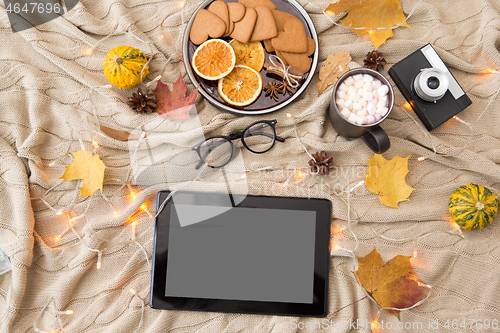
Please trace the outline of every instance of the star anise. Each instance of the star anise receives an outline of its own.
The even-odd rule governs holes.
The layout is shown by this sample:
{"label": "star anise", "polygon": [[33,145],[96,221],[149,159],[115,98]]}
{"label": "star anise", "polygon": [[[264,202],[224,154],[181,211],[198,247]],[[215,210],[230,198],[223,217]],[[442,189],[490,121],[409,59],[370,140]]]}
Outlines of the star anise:
{"label": "star anise", "polygon": [[145,94],[140,87],[137,92],[132,94],[129,100],[128,104],[131,108],[140,113],[151,113],[156,107],[156,99],[154,94],[147,90]]}
{"label": "star anise", "polygon": [[269,81],[267,85],[264,86],[264,89],[266,92],[265,96],[269,96],[275,100],[276,101],[278,101],[279,97],[278,95],[280,92],[280,84],[278,84],[276,80],[271,80],[273,81]]}
{"label": "star anise", "polygon": [[379,71],[383,69],[385,64],[386,64],[386,59],[385,61],[384,56],[381,52],[375,51],[370,51],[366,56],[364,60],[365,67]]}
{"label": "star anise", "polygon": [[311,166],[311,172],[318,173],[321,175],[328,175],[330,170],[331,169],[332,169],[334,165],[332,156],[328,154],[324,151],[320,151],[322,152],[317,152],[312,155],[313,159],[309,160],[308,164]]}
{"label": "star anise", "polygon": [[293,93],[293,89],[288,82],[286,80],[279,83],[280,91],[281,89],[281,94],[285,95],[287,91],[291,96]]}

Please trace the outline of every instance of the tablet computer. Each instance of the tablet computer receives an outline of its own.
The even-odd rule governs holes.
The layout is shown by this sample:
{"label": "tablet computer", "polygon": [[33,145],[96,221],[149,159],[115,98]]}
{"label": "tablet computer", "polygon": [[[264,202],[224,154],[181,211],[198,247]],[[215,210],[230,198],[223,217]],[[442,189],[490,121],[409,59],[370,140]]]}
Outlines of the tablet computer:
{"label": "tablet computer", "polygon": [[[185,310],[299,316],[325,316],[327,312],[331,210],[331,202],[326,199],[220,194],[211,193],[176,192],[167,202],[155,221],[154,245],[151,278],[150,307],[158,309]],[[168,196],[169,191],[159,191],[157,198],[157,210]]]}

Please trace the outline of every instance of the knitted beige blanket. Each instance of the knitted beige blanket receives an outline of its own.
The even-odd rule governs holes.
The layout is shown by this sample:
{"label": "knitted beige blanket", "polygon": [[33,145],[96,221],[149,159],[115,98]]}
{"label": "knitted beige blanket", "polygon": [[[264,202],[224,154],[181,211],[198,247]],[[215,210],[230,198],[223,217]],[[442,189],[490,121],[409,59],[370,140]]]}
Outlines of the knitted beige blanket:
{"label": "knitted beige blanket", "polygon": [[[396,87],[396,106],[383,125],[393,144],[383,157],[410,156],[407,183],[416,189],[397,209],[384,206],[362,185],[347,196],[346,192],[364,179],[372,153],[360,139],[347,139],[336,134],[329,121],[328,114],[332,88],[317,94],[318,70],[306,91],[297,101],[277,112],[262,116],[240,116],[219,110],[198,96],[189,121],[165,121],[156,114],[137,114],[124,103],[131,92],[105,87],[107,83],[102,71],[102,62],[109,49],[122,44],[138,47],[151,59],[148,83],[160,74],[162,82],[172,86],[181,72],[190,92],[194,90],[182,63],[181,46],[184,27],[200,1],[168,0],[83,0],[63,16],[36,27],[13,34],[5,7],[10,1],[0,3],[0,246],[12,261],[12,271],[0,277],[0,332],[64,331],[69,332],[334,332],[371,332],[370,321],[384,322],[383,332],[495,332],[500,316],[500,276],[499,218],[483,231],[465,231],[463,240],[449,222],[448,199],[458,186],[476,182],[500,196],[500,116],[496,94],[500,89],[500,76],[485,69],[500,69],[500,0],[401,0],[406,14],[413,12],[408,25],[394,30],[394,36],[379,48],[387,60],[383,75],[391,66],[427,43],[431,43],[474,103],[459,115],[473,128],[453,119],[429,133],[413,112],[400,107],[405,101]],[[227,135],[259,119],[277,119],[276,132],[287,140],[261,156],[242,150],[231,167],[235,188],[253,194],[330,198],[333,206],[332,235],[333,248],[329,280],[329,307],[327,319],[155,310],[148,305],[156,191],[163,189],[183,188],[208,191],[225,188],[224,178],[216,172],[194,183],[197,174],[174,158],[203,135]],[[397,255],[418,255],[412,262],[419,278],[432,287],[432,294],[418,307],[401,313],[401,321],[379,308],[366,294],[351,272],[356,262],[347,250],[362,258],[376,247],[386,261]],[[349,50],[354,61],[362,65],[365,54],[373,49],[369,40],[334,22],[322,12],[330,2],[325,0],[297,0],[309,13],[319,34],[319,66],[323,65],[328,55]],[[69,152],[83,148],[99,154],[106,167],[102,194],[98,191],[91,197],[80,197],[81,182],[59,179],[73,158]],[[311,154],[323,150],[332,155],[336,167],[329,176],[309,175],[297,178],[295,171],[306,166]],[[119,130],[148,134],[143,140],[119,141],[100,132],[99,125]],[[417,158],[433,154],[433,146],[439,154],[420,162]]]}

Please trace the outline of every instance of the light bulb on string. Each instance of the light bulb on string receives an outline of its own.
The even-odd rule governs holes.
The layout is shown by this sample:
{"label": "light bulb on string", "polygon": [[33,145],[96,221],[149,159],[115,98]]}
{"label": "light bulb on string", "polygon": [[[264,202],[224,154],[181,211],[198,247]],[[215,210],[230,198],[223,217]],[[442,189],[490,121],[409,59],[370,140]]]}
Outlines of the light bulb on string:
{"label": "light bulb on string", "polygon": [[102,252],[100,251],[98,251],[98,256],[96,265],[96,269],[99,270],[101,269],[102,263]]}
{"label": "light bulb on string", "polygon": [[131,186],[130,184],[126,184],[127,187],[129,191],[129,193],[133,200],[135,200],[137,198],[137,194]]}
{"label": "light bulb on string", "polygon": [[74,311],[72,310],[67,310],[63,311],[58,311],[58,314],[61,315],[70,315],[74,314]]}
{"label": "light bulb on string", "polygon": [[120,215],[115,209],[113,204],[111,202],[110,205],[111,209],[113,212],[114,217],[119,217]]}
{"label": "light bulb on string", "polygon": [[412,109],[412,105],[408,102],[404,103],[406,104],[401,105],[401,107],[408,111],[411,111]]}
{"label": "light bulb on string", "polygon": [[500,73],[500,72],[491,68],[488,68],[484,70],[483,73],[486,74],[496,74]]}
{"label": "light bulb on string", "polygon": [[98,143],[94,140],[91,142],[94,149],[98,149],[100,147]]}
{"label": "light bulb on string", "polygon": [[93,47],[89,46],[88,46],[83,49],[83,53],[88,56],[90,56],[93,52]]}
{"label": "light bulb on string", "polygon": [[182,9],[184,7],[186,2],[185,1],[181,1],[183,2],[179,2],[177,5],[179,9],[180,7]]}

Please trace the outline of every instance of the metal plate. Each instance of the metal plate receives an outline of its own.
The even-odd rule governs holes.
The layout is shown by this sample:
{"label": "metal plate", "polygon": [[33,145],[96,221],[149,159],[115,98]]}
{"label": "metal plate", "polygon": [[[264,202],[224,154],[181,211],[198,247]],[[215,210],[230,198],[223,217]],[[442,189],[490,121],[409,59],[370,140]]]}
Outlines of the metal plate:
{"label": "metal plate", "polygon": [[[199,86],[199,92],[213,105],[223,110],[239,114],[252,115],[267,114],[278,110],[288,105],[298,98],[301,93],[305,90],[310,82],[317,67],[318,59],[318,42],[317,33],[313,23],[307,12],[299,3],[294,0],[272,0],[277,7],[277,10],[284,11],[292,14],[302,21],[306,29],[306,34],[315,40],[316,45],[316,49],[314,53],[310,58],[312,63],[310,71],[304,75],[304,78],[299,86],[292,95],[279,95],[278,103],[268,96],[266,98],[264,90],[256,101],[249,105],[241,107],[230,105],[221,98],[217,90],[217,81],[208,81],[198,76],[192,69],[191,64],[192,56],[197,47],[189,39],[190,30],[196,15],[201,8],[207,8],[215,0],[205,0],[195,11],[191,17],[186,27],[183,38],[182,54],[186,71],[193,85]],[[281,77],[271,74],[267,74],[264,68],[260,72],[263,78],[263,85],[265,85],[271,80],[281,80]],[[269,55],[266,50],[266,61],[268,61]],[[232,38],[221,38],[228,41]]]}

